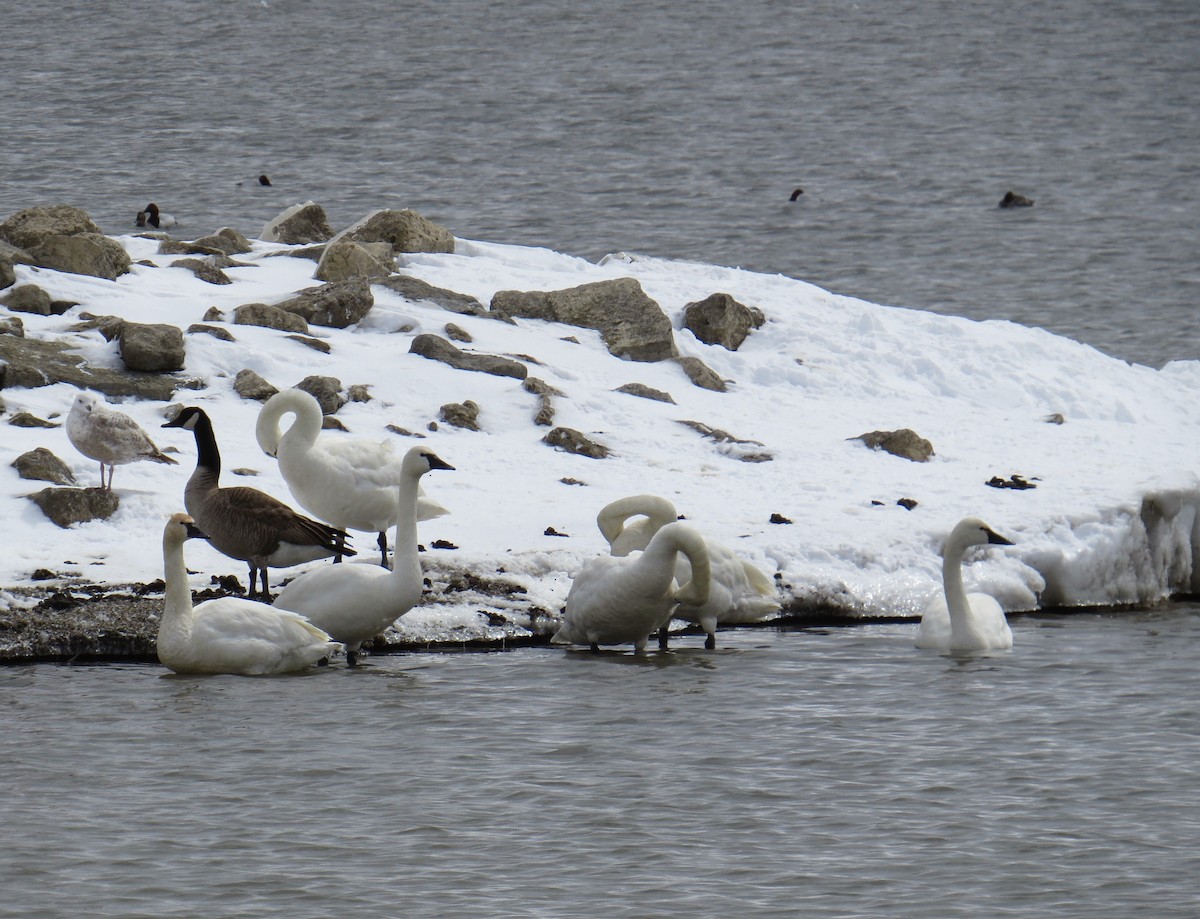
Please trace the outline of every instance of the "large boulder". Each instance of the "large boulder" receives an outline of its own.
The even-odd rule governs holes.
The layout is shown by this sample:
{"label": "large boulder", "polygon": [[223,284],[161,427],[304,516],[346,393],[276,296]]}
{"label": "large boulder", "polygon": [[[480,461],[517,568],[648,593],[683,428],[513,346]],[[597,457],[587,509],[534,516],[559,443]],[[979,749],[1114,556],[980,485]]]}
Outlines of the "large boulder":
{"label": "large boulder", "polygon": [[183,369],[185,354],[184,335],[178,327],[167,324],[145,324],[125,321],[122,325],[119,337],[120,355],[127,369],[137,372],[171,372]]}
{"label": "large boulder", "polygon": [[382,209],[371,213],[338,234],[337,239],[368,243],[373,242],[387,242],[394,253],[428,252],[433,253],[452,253],[454,249],[454,236],[448,229],[432,222],[411,209],[397,210]]}
{"label": "large boulder", "polygon": [[38,244],[48,237],[87,234],[100,235],[102,231],[82,209],[64,205],[54,205],[29,208],[13,214],[0,224],[0,237],[13,246],[26,250]]}
{"label": "large boulder", "polygon": [[325,248],[314,275],[317,280],[329,282],[359,277],[372,278],[385,278],[391,273],[393,260],[390,248],[387,243],[361,243],[343,238],[329,244]]}
{"label": "large boulder", "polygon": [[702,300],[687,304],[684,309],[683,326],[691,331],[697,339],[706,344],[720,345],[731,351],[736,351],[752,330],[762,326],[766,319],[761,310],[749,308],[737,301],[728,293],[715,293]]}
{"label": "large boulder", "polygon": [[53,301],[49,294],[36,285],[32,284],[23,284],[13,288],[4,296],[0,300],[0,304],[15,312],[21,312],[45,316],[54,315],[61,315],[70,309],[73,304],[65,301]]}
{"label": "large boulder", "polygon": [[85,357],[65,342],[0,335],[0,388],[9,387],[33,388],[63,382],[79,389],[90,389],[114,398],[129,397],[168,402],[177,388],[200,388],[203,384],[194,380],[184,380],[153,374],[139,374],[91,366]]}
{"label": "large boulder", "polygon": [[884,451],[915,462],[927,462],[935,453],[930,441],[922,437],[912,430],[906,428],[893,431],[877,431],[869,432],[852,439],[861,441],[871,449]]}
{"label": "large boulder", "polygon": [[98,519],[107,519],[115,513],[119,505],[119,499],[114,492],[95,489],[65,488],[47,488],[28,497],[40,507],[45,515],[59,527],[66,528],[73,524]]}
{"label": "large boulder", "polygon": [[328,223],[324,209],[311,201],[301,204],[293,205],[267,223],[259,235],[262,240],[292,245],[325,242],[333,236],[333,232]]}
{"label": "large boulder", "polygon": [[358,322],[367,315],[374,303],[368,280],[364,278],[353,278],[348,280],[328,283],[321,286],[303,289],[294,297],[276,304],[279,308],[303,317],[310,324],[338,328],[345,328]]}
{"label": "large boulder", "polygon": [[461,351],[448,341],[430,333],[424,333],[416,336],[410,346],[410,352],[427,358],[445,363],[457,369],[481,372],[524,380],[528,375],[528,368],[520,362],[500,356]]}
{"label": "large boulder", "polygon": [[49,449],[42,447],[38,447],[17,457],[10,465],[15,468],[22,479],[48,481],[58,485],[68,486],[75,484],[75,478],[68,466]]}
{"label": "large boulder", "polygon": [[132,261],[127,253],[119,243],[103,235],[89,234],[48,236],[26,249],[39,266],[66,272],[97,277],[112,280],[129,271]]}
{"label": "large boulder", "polygon": [[308,322],[301,316],[274,305],[260,303],[252,303],[236,307],[233,312],[233,320],[234,324],[264,327],[293,333],[308,334]]}
{"label": "large boulder", "polygon": [[623,359],[648,362],[673,358],[677,353],[670,321],[656,302],[645,293],[636,279],[622,278],[591,283],[563,290],[547,292],[498,291],[492,298],[491,310],[509,317],[532,318],[565,323],[599,331],[610,353]]}
{"label": "large boulder", "polygon": [[319,375],[309,375],[296,384],[294,388],[301,390],[312,396],[318,403],[324,416],[336,413],[347,402],[347,398],[341,394],[342,384],[338,378]]}

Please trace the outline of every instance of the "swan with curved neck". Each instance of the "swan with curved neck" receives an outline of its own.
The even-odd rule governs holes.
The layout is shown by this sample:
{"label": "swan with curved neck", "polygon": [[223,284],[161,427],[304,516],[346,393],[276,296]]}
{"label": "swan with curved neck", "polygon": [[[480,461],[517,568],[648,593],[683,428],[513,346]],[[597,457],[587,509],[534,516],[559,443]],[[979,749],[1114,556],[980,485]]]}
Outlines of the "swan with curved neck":
{"label": "swan with curved neck", "polygon": [[[682,523],[670,523],[658,530],[643,551],[626,557],[603,556],[592,560],[575,576],[567,598],[563,621],[552,640],[557,643],[586,644],[595,652],[602,645],[633,643],[637,652],[645,649],[649,635],[684,608],[701,606],[708,600],[711,578],[709,555],[704,539],[693,529]],[[691,578],[682,588],[676,582],[676,559],[682,553],[690,564]]]}
{"label": "swan with curved neck", "polygon": [[[278,460],[280,472],[298,504],[309,513],[340,529],[376,533],[383,566],[387,567],[387,530],[399,520],[396,487],[403,477],[401,457],[387,441],[374,442],[363,439],[320,438],[324,416],[316,399],[305,391],[293,388],[276,393],[262,406],[256,425],[256,437],[261,450]],[[417,520],[429,520],[450,512],[418,491]],[[289,427],[281,433],[280,420],[290,413],[294,418]]]}
{"label": "swan with curved neck", "polygon": [[1010,649],[1013,644],[1012,634],[1003,610],[994,598],[984,593],[966,593],[962,578],[962,558],[970,546],[997,545],[1014,545],[1011,541],[998,534],[979,518],[969,516],[958,523],[947,538],[943,550],[943,593],[931,600],[923,614],[916,642],[916,647],[959,652]]}
{"label": "swan with curved neck", "polygon": [[450,470],[454,468],[426,448],[413,447],[403,457],[401,481],[397,488],[398,512],[395,527],[395,552],[392,570],[372,564],[349,564],[325,566],[303,573],[286,585],[275,600],[275,607],[299,613],[346,645],[348,664],[355,666],[360,646],[390,626],[420,600],[424,584],[417,539],[418,489],[421,476],[434,469]]}
{"label": "swan with curved neck", "polygon": [[[780,610],[774,583],[761,570],[739,557],[725,546],[705,537],[711,568],[711,585],[708,600],[700,606],[681,606],[674,616],[698,623],[706,634],[705,647],[711,649],[716,647],[715,635],[718,623],[742,623],[755,621]],[[611,555],[620,557],[645,548],[653,537],[661,528],[677,519],[676,509],[670,501],[658,496],[644,494],[618,499],[605,506],[597,516],[597,524],[610,546]],[[686,555],[677,558],[675,575],[678,583],[686,583],[692,578]],[[667,629],[665,624],[659,634],[660,647],[667,647]]]}
{"label": "swan with curved neck", "polygon": [[266,604],[235,597],[218,598],[193,606],[182,546],[187,539],[204,537],[187,514],[177,513],[170,518],[163,532],[164,588],[164,607],[157,634],[157,654],[162,664],[177,673],[266,675],[302,670],[343,649],[341,644],[299,615],[274,609]]}

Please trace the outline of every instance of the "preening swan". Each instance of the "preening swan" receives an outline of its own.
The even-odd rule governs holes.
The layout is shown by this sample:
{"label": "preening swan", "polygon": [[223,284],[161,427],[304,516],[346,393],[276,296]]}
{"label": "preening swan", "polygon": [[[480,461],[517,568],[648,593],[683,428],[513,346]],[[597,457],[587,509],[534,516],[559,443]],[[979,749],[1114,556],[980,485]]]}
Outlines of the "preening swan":
{"label": "preening swan", "polygon": [[193,607],[182,548],[187,538],[204,537],[187,514],[173,514],[163,532],[165,600],[157,638],[157,654],[162,664],[177,673],[266,675],[302,670],[342,649],[342,645],[300,615],[275,609],[263,603],[234,597],[211,599]]}
{"label": "preening swan", "polygon": [[969,516],[958,523],[947,538],[943,551],[943,593],[930,601],[921,619],[916,646],[946,651],[977,651],[1010,649],[1013,644],[1012,633],[1002,609],[992,596],[981,593],[966,594],[962,580],[962,559],[967,547],[979,545],[1013,545],[1011,541],[997,534],[979,518]]}
{"label": "preening swan", "polygon": [[[374,442],[363,439],[320,438],[323,416],[319,403],[308,392],[293,388],[276,393],[262,406],[256,425],[256,438],[263,452],[278,459],[280,472],[300,507],[337,528],[376,533],[384,567],[387,563],[387,529],[397,523],[397,486],[402,479],[402,458],[387,441]],[[418,492],[417,520],[427,520],[449,513],[445,508]],[[279,421],[286,414],[294,415],[293,423],[281,435]]]}
{"label": "preening swan", "polygon": [[[588,644],[594,652],[600,646],[633,642],[637,651],[644,650],[649,635],[681,612],[675,607],[701,606],[707,601],[710,587],[709,555],[703,537],[683,523],[669,523],[654,534],[645,550],[625,557],[602,556],[591,561],[575,576],[568,595],[562,624],[552,639],[556,643]],[[675,582],[676,559],[679,554],[685,555],[690,563],[691,578],[682,588]]]}
{"label": "preening swan", "polygon": [[[740,558],[726,546],[705,538],[711,569],[711,585],[708,599],[703,605],[681,606],[674,616],[699,623],[706,634],[705,647],[711,649],[716,647],[715,631],[718,623],[742,623],[754,621],[779,610],[780,606],[772,580],[758,568]],[[634,495],[611,502],[597,515],[597,525],[608,542],[612,556],[624,556],[633,551],[644,549],[657,530],[677,519],[676,510],[670,500],[652,495]],[[687,558],[681,554],[677,559],[675,578],[682,585],[692,579]],[[666,647],[666,624],[660,634],[660,646]],[[642,518],[630,523],[632,517]]]}
{"label": "preening swan", "polygon": [[426,448],[413,447],[403,456],[401,481],[397,489],[399,511],[396,522],[394,563],[392,570],[371,564],[347,564],[326,566],[303,573],[285,586],[275,601],[275,607],[301,613],[347,646],[347,662],[353,667],[361,644],[383,631],[418,602],[422,594],[423,580],[417,541],[417,495],[420,477],[432,469],[454,469]]}
{"label": "preening swan", "polygon": [[187,510],[215,548],[233,558],[246,561],[249,567],[249,595],[254,595],[257,574],[260,578],[262,595],[269,599],[267,567],[287,567],[334,555],[355,555],[354,551],[345,547],[347,533],[299,514],[280,501],[261,491],[243,486],[224,488],[219,486],[221,461],[210,419],[202,409],[193,406],[182,409],[177,416],[162,427],[178,427],[193,431],[197,449],[197,467],[186,484],[184,498]]}
{"label": "preening swan", "polygon": [[[113,473],[116,465],[145,460],[166,464],[177,464],[176,460],[162,453],[132,417],[109,408],[101,397],[94,393],[85,391],[77,395],[66,420],[66,432],[69,440],[80,453],[100,463],[101,491],[111,491]],[[105,466],[110,470],[105,484]]]}

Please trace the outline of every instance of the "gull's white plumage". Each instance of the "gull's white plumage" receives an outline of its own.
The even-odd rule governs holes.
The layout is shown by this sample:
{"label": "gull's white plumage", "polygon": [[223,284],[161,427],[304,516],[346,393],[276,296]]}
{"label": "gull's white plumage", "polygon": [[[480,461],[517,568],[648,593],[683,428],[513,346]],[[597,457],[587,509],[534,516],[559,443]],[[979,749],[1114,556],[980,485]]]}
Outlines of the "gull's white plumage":
{"label": "gull's white plumage", "polygon": [[[389,442],[344,438],[321,438],[323,415],[318,401],[306,391],[292,388],[276,393],[262,406],[256,425],[256,437],[261,450],[278,460],[280,471],[297,503],[311,514],[339,528],[376,533],[386,566],[386,531],[398,521],[397,486],[403,478],[402,457]],[[429,520],[450,512],[418,491],[417,520]],[[289,413],[294,419],[286,431],[280,432],[280,420]]]}
{"label": "gull's white plumage", "polygon": [[275,600],[275,607],[301,613],[347,646],[347,659],[353,665],[360,645],[383,631],[418,602],[422,594],[423,578],[417,541],[417,493],[421,476],[430,470],[453,468],[427,449],[415,446],[405,454],[402,464],[403,475],[397,489],[399,511],[395,527],[395,550],[392,570],[372,564],[343,564],[326,566],[305,572],[287,584]]}
{"label": "gull's white plumage", "polygon": [[[780,609],[775,587],[770,578],[755,566],[737,556],[732,549],[705,537],[711,568],[711,586],[708,599],[703,605],[682,606],[674,616],[699,623],[706,634],[706,647],[714,648],[717,623],[743,623],[757,620]],[[605,506],[597,516],[597,525],[608,542],[612,556],[623,556],[646,547],[656,532],[677,519],[675,507],[666,498],[642,494],[619,499]],[[681,554],[677,559],[675,576],[678,583],[687,583],[691,578],[687,558]]]}
{"label": "gull's white plumage", "polygon": [[[177,464],[176,460],[162,453],[133,418],[109,407],[100,396],[85,390],[77,395],[66,420],[66,433],[73,446],[83,455],[101,463],[101,490],[110,491],[115,466],[144,460],[167,464]],[[106,465],[109,469],[107,485],[104,472]]]}
{"label": "gull's white plumage", "polygon": [[958,523],[947,538],[943,550],[943,591],[929,602],[923,614],[916,642],[916,647],[957,652],[1005,650],[1013,646],[1013,637],[1003,610],[994,598],[984,593],[966,593],[962,579],[962,558],[968,547],[979,545],[1013,545],[1010,541],[996,533],[979,518],[969,516]]}
{"label": "gull's white plumage", "polygon": [[[588,644],[594,651],[601,645],[633,643],[638,651],[644,650],[649,635],[678,614],[677,607],[701,606],[707,601],[710,587],[709,555],[703,538],[693,529],[682,523],[670,523],[660,528],[644,550],[622,557],[602,556],[592,560],[574,577],[567,599],[562,623],[552,640],[557,643]],[[676,582],[676,558],[681,554],[688,557],[691,579],[681,588]]]}
{"label": "gull's white plumage", "polygon": [[163,549],[165,590],[164,607],[158,630],[157,655],[164,665],[177,673],[266,675],[302,670],[343,649],[342,645],[298,614],[275,609],[264,603],[232,597],[209,600],[193,607],[182,548],[186,539],[203,536],[187,514],[173,514],[163,532]]}

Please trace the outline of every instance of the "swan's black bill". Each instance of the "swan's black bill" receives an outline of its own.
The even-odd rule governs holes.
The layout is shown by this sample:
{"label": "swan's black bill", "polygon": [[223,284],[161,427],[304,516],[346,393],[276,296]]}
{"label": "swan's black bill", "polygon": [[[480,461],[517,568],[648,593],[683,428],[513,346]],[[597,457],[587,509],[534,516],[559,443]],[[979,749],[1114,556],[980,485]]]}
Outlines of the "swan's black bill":
{"label": "swan's black bill", "polygon": [[1013,542],[989,529],[987,531],[989,544],[1002,545],[1014,545]]}

